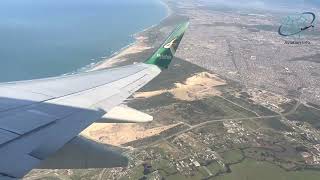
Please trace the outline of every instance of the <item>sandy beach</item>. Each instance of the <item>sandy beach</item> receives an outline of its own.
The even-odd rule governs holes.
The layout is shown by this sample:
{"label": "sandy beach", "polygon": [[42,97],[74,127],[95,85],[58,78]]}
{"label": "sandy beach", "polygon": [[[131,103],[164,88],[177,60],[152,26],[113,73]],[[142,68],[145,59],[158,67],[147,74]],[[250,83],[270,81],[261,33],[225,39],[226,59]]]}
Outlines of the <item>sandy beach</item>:
{"label": "sandy beach", "polygon": [[116,53],[108,59],[104,60],[88,71],[93,71],[106,68],[110,68],[115,66],[120,63],[125,61],[128,60],[129,55],[132,54],[138,53],[153,48],[149,46],[145,42],[148,38],[142,35],[138,36],[135,36],[135,43],[132,44],[124,48],[117,53]]}
{"label": "sandy beach", "polygon": [[135,42],[124,47],[114,54],[98,63],[88,71],[93,71],[102,69],[107,68],[111,68],[116,66],[121,63],[127,61],[131,54],[134,54],[142,52],[146,50],[152,49],[153,47],[147,44],[148,38],[150,38],[145,35],[145,32],[160,25],[160,23],[166,19],[172,14],[172,10],[164,0],[160,0],[159,3],[163,5],[166,9],[167,11],[167,15],[158,23],[146,28],[146,29],[133,35]]}
{"label": "sandy beach", "polygon": [[[125,143],[130,142],[134,140],[141,139],[159,134],[164,131],[177,125],[154,127],[156,128],[148,129],[144,128],[144,124],[114,124],[94,123],[80,134],[87,138],[104,144],[108,144],[118,146]],[[153,47],[147,43],[149,38],[145,33],[152,28],[157,28],[161,22],[149,27],[140,32],[133,35],[135,42],[125,47],[118,52],[115,53],[110,57],[98,63],[92,68],[88,71],[93,71],[102,69],[115,67],[129,60],[131,55],[137,54],[147,50],[153,49]],[[162,21],[166,19],[170,16],[172,12],[168,5],[163,0],[159,1],[166,7],[168,13],[166,17]]]}

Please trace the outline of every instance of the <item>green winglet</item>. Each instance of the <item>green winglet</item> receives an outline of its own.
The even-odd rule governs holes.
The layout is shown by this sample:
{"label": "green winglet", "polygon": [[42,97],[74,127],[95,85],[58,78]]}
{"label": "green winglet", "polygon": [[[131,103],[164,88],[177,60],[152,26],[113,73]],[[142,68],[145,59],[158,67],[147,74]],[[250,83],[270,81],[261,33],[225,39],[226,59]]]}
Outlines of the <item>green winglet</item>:
{"label": "green winglet", "polygon": [[163,69],[167,69],[173,58],[176,51],[177,50],[180,43],[186,30],[187,30],[189,23],[190,22],[184,22],[177,27],[166,40],[160,48],[146,61],[144,62],[147,64],[152,64],[156,65],[160,68]]}

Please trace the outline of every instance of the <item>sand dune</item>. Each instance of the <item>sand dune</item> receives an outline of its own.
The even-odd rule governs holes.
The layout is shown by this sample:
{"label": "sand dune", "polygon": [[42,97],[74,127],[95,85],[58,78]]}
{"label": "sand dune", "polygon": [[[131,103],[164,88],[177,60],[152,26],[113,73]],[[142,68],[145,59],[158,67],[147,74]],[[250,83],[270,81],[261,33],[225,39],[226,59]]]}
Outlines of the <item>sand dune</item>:
{"label": "sand dune", "polygon": [[213,74],[206,72],[201,72],[203,73],[198,73],[193,76],[189,78],[183,83],[177,83],[175,84],[175,88],[164,90],[153,91],[147,92],[139,92],[134,95],[135,98],[148,98],[162,94],[167,92],[172,94],[175,98],[180,100],[191,101],[204,98],[204,97],[212,95],[220,95],[221,93],[220,91],[215,88],[215,87],[223,85],[227,84],[226,83],[225,81]]}
{"label": "sand dune", "polygon": [[101,143],[117,146],[136,140],[145,138],[157,135],[164,131],[174,127],[178,125],[179,124],[167,125],[169,126],[164,126],[148,129],[139,124],[109,124],[95,123],[88,128],[84,131],[83,131],[81,135],[92,140],[94,140]]}

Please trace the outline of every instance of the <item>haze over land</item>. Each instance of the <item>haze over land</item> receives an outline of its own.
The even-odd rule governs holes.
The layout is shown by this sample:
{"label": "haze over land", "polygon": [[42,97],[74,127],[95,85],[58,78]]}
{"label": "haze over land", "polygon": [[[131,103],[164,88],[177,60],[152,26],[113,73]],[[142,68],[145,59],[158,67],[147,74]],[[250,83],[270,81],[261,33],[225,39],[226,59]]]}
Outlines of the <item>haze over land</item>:
{"label": "haze over land", "polygon": [[205,3],[208,5],[222,6],[234,8],[239,9],[246,9],[255,10],[253,9],[265,10],[290,12],[298,12],[302,10],[308,10],[318,8],[320,7],[320,1],[316,0],[263,0],[240,0],[236,1],[230,0],[201,0],[201,2]]}
{"label": "haze over land", "polygon": [[[190,0],[165,0],[172,14],[158,25],[136,35],[137,43],[125,50],[108,62],[102,63],[98,67],[112,67],[141,62],[148,58],[177,24],[189,18],[190,26],[178,50],[172,65],[153,81],[134,95],[126,105],[154,116],[154,122],[143,124],[95,124],[84,131],[85,136],[101,143],[118,145],[124,149],[124,155],[129,158],[129,166],[124,168],[77,170],[48,170],[44,172],[36,170],[30,173],[26,180],[45,178],[70,179],[78,178],[91,179],[174,179],[265,180],[275,179],[292,180],[318,180],[320,176],[320,85],[320,66],[318,60],[320,51],[318,29],[310,34],[306,33],[299,38],[282,38],[277,32],[281,19],[292,12],[272,11],[261,8],[264,1],[258,1],[244,8],[231,4],[220,6],[211,6],[216,1]],[[310,40],[310,45],[286,45],[285,40],[296,41]],[[271,1],[277,3],[282,1]]]}

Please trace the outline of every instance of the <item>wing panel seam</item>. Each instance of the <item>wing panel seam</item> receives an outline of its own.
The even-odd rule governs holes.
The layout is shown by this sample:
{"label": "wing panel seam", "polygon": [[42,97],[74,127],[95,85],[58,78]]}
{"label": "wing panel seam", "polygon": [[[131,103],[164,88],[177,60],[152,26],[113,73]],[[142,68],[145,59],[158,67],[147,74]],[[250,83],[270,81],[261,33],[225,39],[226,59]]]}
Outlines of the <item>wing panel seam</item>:
{"label": "wing panel seam", "polygon": [[[14,108],[9,109],[2,111],[0,111],[1,113],[10,111],[19,109],[24,108],[26,108],[30,106],[43,103],[47,102],[51,100],[57,99],[69,96],[82,92],[88,91],[88,90],[97,88],[103,86],[104,86],[111,83],[124,79],[134,74],[140,73],[141,72],[149,68],[150,67],[144,67],[143,69],[134,73],[121,78],[116,80],[111,81],[107,83],[103,84],[93,87],[80,91],[75,92],[61,96],[52,98],[50,99],[45,99],[47,100],[37,102],[23,106],[21,106]],[[29,92],[31,91],[24,89],[20,89],[27,92]]]}

